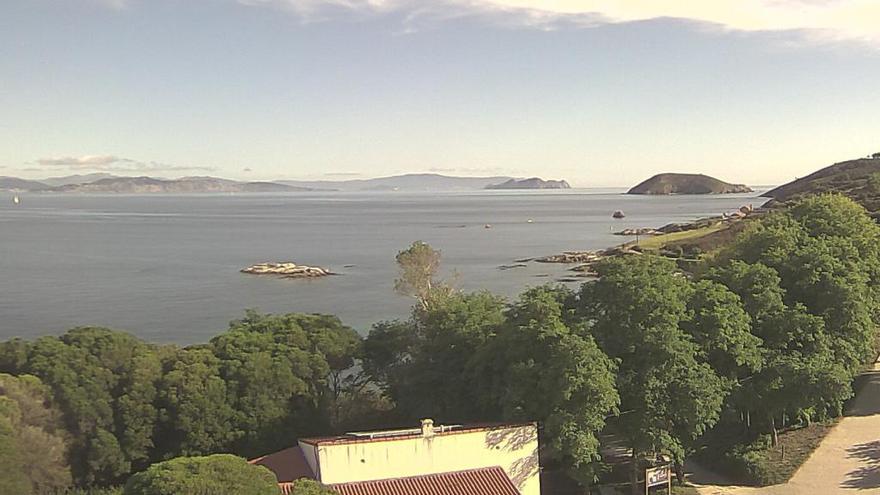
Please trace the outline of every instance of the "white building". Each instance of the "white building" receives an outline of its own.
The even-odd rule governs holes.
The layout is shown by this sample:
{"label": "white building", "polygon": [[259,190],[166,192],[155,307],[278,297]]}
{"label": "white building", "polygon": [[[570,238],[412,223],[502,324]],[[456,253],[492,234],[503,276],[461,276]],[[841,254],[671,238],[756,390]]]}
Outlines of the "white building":
{"label": "white building", "polygon": [[399,493],[457,495],[540,495],[540,489],[537,424],[533,423],[511,424],[433,426],[433,420],[425,419],[420,428],[400,430],[352,433],[333,437],[300,439],[296,447],[250,461],[275,471],[283,490],[291,490],[288,483],[303,477],[312,478],[345,495],[378,495]]}

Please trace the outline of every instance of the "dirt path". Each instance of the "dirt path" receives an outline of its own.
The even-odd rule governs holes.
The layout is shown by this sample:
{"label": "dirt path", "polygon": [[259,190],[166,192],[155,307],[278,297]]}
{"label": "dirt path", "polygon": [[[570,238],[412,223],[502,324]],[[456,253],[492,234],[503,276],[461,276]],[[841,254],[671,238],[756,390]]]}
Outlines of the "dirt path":
{"label": "dirt path", "polygon": [[826,437],[817,449],[786,484],[760,488],[721,486],[722,484],[703,486],[699,488],[702,495],[743,495],[856,494],[863,495],[880,494],[880,363],[878,363],[864,384],[847,414]]}

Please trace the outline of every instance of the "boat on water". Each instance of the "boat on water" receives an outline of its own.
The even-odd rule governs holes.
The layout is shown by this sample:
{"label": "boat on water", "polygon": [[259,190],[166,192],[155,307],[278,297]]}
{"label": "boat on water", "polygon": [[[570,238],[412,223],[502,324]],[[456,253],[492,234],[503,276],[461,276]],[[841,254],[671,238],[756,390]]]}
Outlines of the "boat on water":
{"label": "boat on water", "polygon": [[13,196],[13,204],[17,205],[21,203],[20,197],[16,195],[17,196]]}
{"label": "boat on water", "polygon": [[625,218],[625,215],[623,211],[621,210],[617,210],[613,212],[612,217],[616,219],[620,219]]}

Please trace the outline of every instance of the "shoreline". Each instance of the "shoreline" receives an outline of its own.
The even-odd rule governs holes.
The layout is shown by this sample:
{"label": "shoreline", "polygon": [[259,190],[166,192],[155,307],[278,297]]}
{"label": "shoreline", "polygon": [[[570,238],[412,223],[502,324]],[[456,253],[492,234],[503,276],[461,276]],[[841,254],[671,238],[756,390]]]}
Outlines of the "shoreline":
{"label": "shoreline", "polygon": [[[515,264],[499,266],[499,269],[505,270],[518,267],[527,267],[526,263],[536,263],[574,265],[566,270],[577,273],[556,280],[565,283],[575,282],[596,277],[594,266],[603,260],[618,256],[639,255],[649,253],[663,255],[669,245],[684,246],[702,240],[710,236],[732,230],[740,231],[736,226],[743,225],[745,221],[765,215],[770,210],[762,206],[755,208],[751,205],[744,205],[732,213],[698,218],[688,222],[674,222],[655,228],[648,227],[630,228],[615,232],[614,235],[636,237],[636,239],[602,249],[577,251],[564,251],[560,253],[531,258],[522,258],[515,260]],[[674,259],[689,259],[680,255]],[[661,242],[650,242],[659,238]]]}

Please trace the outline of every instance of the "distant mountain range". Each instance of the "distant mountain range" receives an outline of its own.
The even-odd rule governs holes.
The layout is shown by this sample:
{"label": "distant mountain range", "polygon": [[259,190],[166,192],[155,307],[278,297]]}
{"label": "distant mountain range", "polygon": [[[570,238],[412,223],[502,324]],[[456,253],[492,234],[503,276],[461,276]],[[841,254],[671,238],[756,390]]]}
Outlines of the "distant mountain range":
{"label": "distant mountain range", "polygon": [[122,177],[103,173],[48,178],[39,181],[8,177],[0,177],[0,190],[31,192],[147,194],[229,193],[244,192],[301,192],[321,190],[350,191],[441,191],[495,189],[541,189],[570,187],[566,181],[545,181],[539,178],[519,179],[504,176],[482,177],[458,177],[435,174],[410,174],[381,178],[334,181],[306,181],[288,180],[265,182],[245,182],[212,177],[186,177],[175,179],[166,179],[150,177]]}
{"label": "distant mountain range", "polygon": [[120,193],[139,194],[156,193],[175,194],[198,193],[228,193],[251,192],[296,192],[309,191],[310,189],[269,182],[241,182],[211,177],[187,177],[170,180],[147,177],[113,177],[99,179],[93,182],[78,184],[69,184],[49,189],[54,192],[99,193]]}
{"label": "distant mountain range", "polygon": [[28,180],[15,177],[0,176],[0,190],[23,191],[41,191],[51,189],[51,186],[38,181]]}
{"label": "distant mountain range", "polygon": [[41,179],[40,182],[49,186],[54,187],[76,184],[81,184],[94,182],[103,179],[117,178],[118,177],[108,173],[90,173],[92,174],[73,175],[61,177],[53,177],[45,179]]}
{"label": "distant mountain range", "polygon": [[488,186],[501,183],[511,179],[511,177],[504,176],[484,177],[459,177],[436,174],[406,174],[395,176],[367,179],[358,179],[335,181],[326,180],[316,181],[283,180],[277,182],[288,185],[316,189],[331,189],[345,191],[376,191],[389,190],[414,191],[474,190],[483,189]]}
{"label": "distant mountain range", "polygon": [[[0,177],[0,190],[37,192],[145,194],[154,193],[175,194],[198,193],[274,192],[296,192],[309,191],[310,189],[269,182],[242,182],[212,177],[185,177],[177,179],[163,179],[148,177],[127,177],[107,176],[107,174],[89,174],[91,175],[52,178],[45,181],[34,181],[8,177]],[[85,180],[85,182],[75,182],[78,180]]]}

